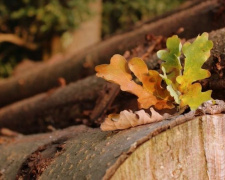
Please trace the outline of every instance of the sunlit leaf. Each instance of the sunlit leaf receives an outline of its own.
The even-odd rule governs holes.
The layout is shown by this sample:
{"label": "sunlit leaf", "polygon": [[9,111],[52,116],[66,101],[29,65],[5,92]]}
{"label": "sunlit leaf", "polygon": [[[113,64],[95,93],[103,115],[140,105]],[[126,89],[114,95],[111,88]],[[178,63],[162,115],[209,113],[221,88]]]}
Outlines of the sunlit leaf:
{"label": "sunlit leaf", "polygon": [[170,94],[174,99],[177,104],[180,104],[180,102],[179,98],[180,92],[176,90],[173,88],[173,84],[171,80],[167,77],[165,68],[162,66],[163,75],[160,75],[166,83],[167,85],[167,89],[170,93]]}
{"label": "sunlit leaf", "polygon": [[209,77],[210,73],[208,70],[202,69],[202,66],[207,59],[210,55],[210,50],[213,46],[212,41],[208,40],[208,33],[203,33],[202,35],[197,37],[195,41],[192,44],[188,42],[184,44],[182,50],[185,57],[185,61],[183,75],[182,72],[182,68],[180,62],[179,56],[181,55],[181,47],[180,40],[177,36],[173,36],[167,40],[167,46],[168,50],[162,50],[157,53],[158,57],[165,61],[161,66],[162,72],[163,70],[163,75],[160,75],[167,84],[167,89],[170,93],[170,94],[178,105],[179,103],[181,107],[188,105],[193,109],[195,109],[199,106],[206,100],[212,99],[210,98],[211,90],[206,93],[201,94],[201,85],[193,85],[197,80],[201,80]]}
{"label": "sunlit leaf", "polygon": [[180,85],[181,83],[181,88],[184,89],[186,88],[194,82],[198,80],[201,80],[210,77],[210,72],[207,70],[201,68],[205,61],[209,58],[210,54],[210,50],[212,49],[213,45],[212,41],[208,40],[208,35],[207,33],[203,33],[202,35],[197,37],[195,41],[192,44],[188,42],[184,44],[183,49],[182,49],[185,56],[185,62],[183,75],[177,77],[177,81]]}
{"label": "sunlit leaf", "polygon": [[191,108],[193,110],[197,109],[202,103],[211,99],[211,96],[212,90],[209,90],[205,92],[201,92],[202,89],[201,84],[197,83],[194,84],[189,86],[188,91],[184,94],[180,96],[181,102],[181,107],[185,107],[183,106],[189,105]]}
{"label": "sunlit leaf", "polygon": [[181,48],[182,46],[179,38],[177,38],[179,37],[175,35],[169,38],[168,38],[166,43],[168,50],[161,50],[157,52],[157,56],[161,59],[165,61],[165,62],[162,63],[162,65],[165,69],[167,74],[168,74],[168,78],[174,83],[176,82],[176,77],[180,75],[181,73],[182,66],[181,66],[179,57],[181,53]]}
{"label": "sunlit leaf", "polygon": [[139,80],[142,84],[145,89],[149,92],[152,93],[158,98],[164,99],[169,96],[169,93],[163,88],[161,86],[162,79],[157,71],[153,70],[148,70],[148,68],[144,61],[140,58],[134,57],[136,58],[132,58],[128,63],[129,68]]}
{"label": "sunlit leaf", "polygon": [[[197,37],[193,43],[185,43],[181,51],[181,47],[180,39],[176,36],[167,39],[167,50],[158,51],[157,55],[164,61],[161,66],[163,74],[159,74],[156,70],[148,70],[148,68],[144,61],[138,57],[132,58],[128,63],[123,56],[115,55],[111,58],[110,64],[96,66],[97,76],[113,82],[119,84],[122,91],[127,91],[134,94],[138,97],[139,107],[146,109],[153,106],[157,109],[172,108],[174,107],[173,103],[178,104],[180,109],[188,106],[193,110],[197,109],[201,104],[211,99],[211,90],[204,92],[202,92],[201,84],[196,81],[210,77],[210,71],[201,68],[210,55],[210,51],[213,45],[211,41],[208,40],[208,33],[203,33],[202,35]],[[151,116],[143,110],[134,112],[125,110],[120,112],[120,114],[110,114],[101,126],[102,131],[108,130],[125,129],[139,125],[158,121],[164,119],[166,116],[162,116],[150,108]],[[184,69],[181,67],[180,58],[182,51],[185,58],[184,65]],[[162,86],[162,80],[164,80],[166,84],[166,90]],[[132,74],[137,78],[133,79]]]}
{"label": "sunlit leaf", "polygon": [[[168,101],[169,99],[169,93],[161,88],[160,84],[162,79],[157,72],[150,71],[150,74],[144,61],[139,58],[135,58],[131,59],[128,63],[123,56],[119,55],[114,55],[111,59],[110,64],[105,64],[96,66],[95,70],[97,71],[97,76],[120,85],[121,90],[129,92],[137,96],[138,98],[139,107],[147,109],[151,106],[155,106],[158,109],[169,108],[173,107],[172,103]],[[141,83],[142,82],[143,86],[136,83],[132,78],[131,70]],[[162,93],[165,92],[166,94],[164,98],[162,98]]]}
{"label": "sunlit leaf", "polygon": [[182,95],[180,98],[181,102],[181,107],[185,105],[190,105],[191,109],[195,109],[199,106],[204,102],[211,99],[211,91],[204,92],[201,92],[201,85],[199,84],[192,84],[198,80],[201,80],[210,77],[210,73],[208,70],[202,69],[202,66],[207,59],[209,58],[210,54],[210,50],[212,49],[213,45],[212,41],[208,40],[208,35],[207,33],[203,33],[202,35],[197,37],[195,41],[192,44],[188,42],[184,44],[183,48],[183,52],[186,58],[185,57],[185,62],[183,75],[177,77],[176,81],[180,84],[179,89]]}

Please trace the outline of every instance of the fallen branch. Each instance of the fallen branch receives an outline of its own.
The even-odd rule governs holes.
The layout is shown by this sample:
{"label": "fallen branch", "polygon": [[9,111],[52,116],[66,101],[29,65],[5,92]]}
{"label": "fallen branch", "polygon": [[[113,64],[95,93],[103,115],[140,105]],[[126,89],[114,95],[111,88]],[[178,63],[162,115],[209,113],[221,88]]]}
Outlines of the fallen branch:
{"label": "fallen branch", "polygon": [[149,24],[145,24],[137,29],[127,33],[118,35],[115,36],[79,53],[58,61],[54,63],[44,64],[37,68],[22,74],[19,76],[8,79],[0,82],[0,107],[22,99],[45,91],[53,87],[56,87],[58,78],[62,77],[68,82],[74,81],[83,77],[94,73],[94,66],[101,63],[108,62],[111,56],[116,53],[124,53],[125,50],[133,48],[139,43],[143,43],[145,40],[145,35],[149,33],[159,35],[169,36],[175,32],[181,27],[184,27],[184,32],[182,32],[181,36],[187,38],[193,37],[204,31],[209,31],[216,28],[224,26],[224,22],[220,21],[220,17],[214,20],[212,17],[218,5],[217,0],[207,1],[183,10],[179,12],[163,18]]}
{"label": "fallen branch", "polygon": [[8,34],[0,33],[0,43],[4,42],[8,42],[14,44],[18,46],[21,46],[26,48],[30,50],[35,50],[39,47],[35,44],[30,42],[28,42],[14,34]]}
{"label": "fallen branch", "polygon": [[0,110],[0,128],[6,128],[26,134],[33,133],[51,131],[52,128],[60,128],[67,127],[71,125],[83,123],[84,124],[86,123],[81,121],[88,118],[88,115],[84,113],[91,110],[95,107],[95,102],[99,94],[100,89],[102,89],[105,81],[96,77],[91,76],[78,82],[69,84],[69,85],[57,88],[45,93],[40,94],[5,107]]}

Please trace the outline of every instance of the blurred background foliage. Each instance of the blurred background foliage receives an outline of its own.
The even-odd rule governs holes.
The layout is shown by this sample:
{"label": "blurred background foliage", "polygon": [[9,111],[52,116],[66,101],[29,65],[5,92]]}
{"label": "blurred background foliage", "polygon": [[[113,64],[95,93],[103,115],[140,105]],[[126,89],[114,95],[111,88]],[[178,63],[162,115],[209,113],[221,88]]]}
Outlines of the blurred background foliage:
{"label": "blurred background foliage", "polygon": [[143,21],[148,20],[153,17],[164,13],[175,8],[181,4],[184,0],[103,0],[103,23],[102,32],[103,36],[109,35],[116,32],[125,30],[129,29],[136,23],[140,21]]}
{"label": "blurred background foliage", "polygon": [[[58,36],[62,36],[64,32],[72,31],[79,27],[79,25],[90,17],[94,15],[93,10],[89,8],[88,4],[96,0],[40,0],[36,1],[28,0],[0,0],[0,74],[0,78],[9,77],[13,69],[20,61],[27,58],[35,61],[42,60],[45,52],[51,50],[50,43],[53,37]],[[128,29],[135,25],[135,23],[146,20],[155,16],[166,12],[178,6],[183,0],[102,0],[102,36],[103,38],[119,31],[123,31]],[[5,40],[1,38],[5,34],[15,35],[13,37],[19,37],[24,43],[32,45],[32,46],[19,45]]]}
{"label": "blurred background foliage", "polygon": [[7,77],[12,71],[13,67],[19,62],[23,59],[28,58],[34,60],[42,60],[43,51],[47,52],[50,48],[49,46],[52,38],[57,35],[62,35],[65,31],[69,31],[77,28],[81,22],[87,19],[91,12],[87,5],[91,0],[39,0],[35,1],[31,0],[0,0],[0,33],[13,34],[21,38],[25,42],[29,43],[33,43],[39,47],[35,50],[18,46],[14,44],[5,41],[0,43],[0,77]]}

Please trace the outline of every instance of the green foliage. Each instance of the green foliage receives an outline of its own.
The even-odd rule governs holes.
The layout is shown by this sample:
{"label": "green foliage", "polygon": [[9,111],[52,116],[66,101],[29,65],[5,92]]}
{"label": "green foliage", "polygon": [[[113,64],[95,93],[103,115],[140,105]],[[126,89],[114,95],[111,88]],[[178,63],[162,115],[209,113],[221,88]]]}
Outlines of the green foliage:
{"label": "green foliage", "polygon": [[161,75],[166,82],[167,88],[170,93],[174,98],[176,103],[180,104],[181,107],[189,105],[191,109],[195,109],[199,106],[204,102],[211,99],[211,95],[212,91],[201,92],[202,87],[199,83],[195,83],[196,81],[204,79],[210,77],[210,72],[207,70],[201,68],[205,61],[209,58],[210,54],[210,50],[212,49],[213,45],[212,41],[208,40],[208,33],[203,33],[202,35],[197,37],[195,41],[191,44],[190,42],[186,42],[182,49],[185,59],[183,74],[181,71],[181,67],[179,57],[181,53],[181,46],[179,38],[175,35],[167,40],[167,45],[168,51],[164,50],[157,53],[158,57],[167,62],[162,63],[162,69],[165,75]]}
{"label": "green foliage", "polygon": [[212,41],[208,41],[208,35],[207,33],[203,33],[202,35],[197,37],[195,41],[191,44],[190,42],[185,43],[182,49],[185,56],[185,63],[183,75],[177,78],[177,83],[182,84],[182,88],[185,89],[194,82],[198,80],[201,80],[209,77],[211,73],[207,70],[201,68],[205,61],[209,58],[210,54],[210,50],[212,49],[213,45]]}
{"label": "green foliage", "polygon": [[209,71],[201,68],[205,61],[209,58],[210,54],[210,50],[211,50],[213,46],[213,42],[208,40],[208,35],[207,33],[203,33],[202,35],[197,37],[195,41],[192,44],[188,42],[184,44],[183,49],[182,49],[185,56],[185,62],[183,75],[177,77],[177,81],[179,84],[179,90],[180,90],[182,94],[180,97],[181,102],[181,106],[189,105],[192,109],[196,109],[199,105],[206,101],[211,99],[211,95],[212,91],[208,91],[203,93],[201,91],[201,85],[198,83],[193,84],[194,82],[207,78],[211,75]]}
{"label": "green foliage", "polygon": [[16,29],[22,33],[24,29],[30,35],[41,37],[45,37],[51,33],[58,33],[60,34],[65,31],[71,29],[78,26],[87,16],[90,11],[87,6],[87,3],[94,0],[86,0],[78,1],[72,0],[68,1],[56,0],[41,0],[37,1],[25,0],[20,0],[16,1],[10,0],[3,0],[0,7],[1,18],[0,21],[0,30],[3,32],[11,32],[15,33]]}
{"label": "green foliage", "polygon": [[161,59],[165,61],[162,65],[165,69],[167,74],[168,74],[169,79],[174,83],[176,82],[176,77],[180,75],[181,73],[182,66],[181,65],[179,57],[181,53],[181,49],[182,45],[181,46],[180,39],[178,38],[179,37],[175,35],[167,39],[167,43],[166,44],[169,51],[163,50],[161,50],[157,52],[157,56]]}
{"label": "green foliage", "polygon": [[111,34],[117,31],[122,29],[124,30],[128,29],[133,26],[136,22],[142,20],[146,20],[154,16],[165,13],[165,12],[170,10],[178,6],[183,0],[103,0],[103,36]]}
{"label": "green foliage", "polygon": [[35,1],[29,0],[2,0],[0,3],[0,33],[4,33],[13,34],[21,38],[26,42],[31,42],[39,45],[40,49],[34,53],[29,52],[25,49],[14,45],[9,43],[0,43],[0,78],[1,76],[5,77],[9,75],[10,71],[16,63],[10,63],[13,62],[18,62],[22,59],[31,56],[30,58],[38,60],[42,58],[42,53],[43,49],[47,50],[48,45],[53,37],[56,35],[60,35],[66,31],[68,31],[77,28],[81,22],[87,19],[91,13],[91,11],[87,5],[90,1],[91,2],[95,0],[39,0]]}

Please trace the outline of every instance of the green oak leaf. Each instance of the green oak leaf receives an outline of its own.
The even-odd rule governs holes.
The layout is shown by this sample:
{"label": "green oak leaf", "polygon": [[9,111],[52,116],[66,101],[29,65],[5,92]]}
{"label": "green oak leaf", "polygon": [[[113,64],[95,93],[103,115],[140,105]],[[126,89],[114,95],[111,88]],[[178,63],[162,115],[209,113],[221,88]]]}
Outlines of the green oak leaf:
{"label": "green oak leaf", "polygon": [[162,66],[163,76],[161,73],[160,75],[165,82],[166,82],[167,86],[167,90],[168,90],[170,94],[174,99],[177,104],[180,104],[179,95],[180,94],[179,91],[174,90],[174,89],[172,85],[172,81],[169,79],[168,78],[166,74],[166,70],[165,70],[164,66]]}
{"label": "green oak leaf", "polygon": [[200,83],[196,83],[192,85],[191,84],[189,88],[188,87],[188,91],[184,94],[180,96],[181,101],[180,106],[183,107],[187,105],[193,110],[197,109],[201,104],[208,100],[212,99],[211,96],[212,90],[209,90],[205,92],[201,92],[202,88]]}
{"label": "green oak leaf", "polygon": [[165,62],[162,63],[162,65],[165,69],[167,74],[168,74],[168,79],[170,79],[175,85],[176,81],[176,77],[180,75],[181,75],[181,70],[182,68],[179,57],[181,53],[181,50],[182,46],[180,40],[177,35],[175,35],[167,39],[166,45],[168,50],[161,50],[157,52],[157,54],[158,58],[159,58],[165,61]]}
{"label": "green oak leaf", "polygon": [[210,77],[210,72],[207,70],[201,68],[205,61],[209,58],[210,54],[210,50],[211,50],[213,46],[213,42],[209,40],[208,39],[208,33],[203,33],[202,35],[197,37],[195,41],[192,44],[188,42],[184,44],[183,49],[182,49],[184,54],[186,58],[185,59],[184,71],[182,76],[178,76],[176,80],[181,86],[183,90],[193,83],[194,82],[198,80],[201,80]]}
{"label": "green oak leaf", "polygon": [[204,79],[210,77],[210,72],[207,70],[201,68],[205,61],[209,58],[210,54],[210,50],[212,49],[213,45],[212,41],[208,40],[208,35],[207,33],[203,33],[202,35],[197,37],[196,39],[192,44],[188,42],[184,44],[183,49],[182,49],[185,56],[185,62],[183,75],[177,77],[176,79],[179,84],[179,91],[180,91],[182,95],[180,96],[181,106],[189,105],[192,110],[197,108],[199,106],[204,102],[211,99],[211,91],[203,92],[201,92],[201,86],[199,83],[193,84],[195,81]]}

